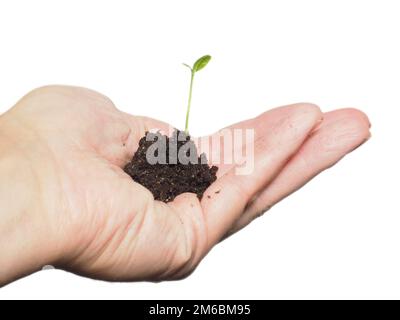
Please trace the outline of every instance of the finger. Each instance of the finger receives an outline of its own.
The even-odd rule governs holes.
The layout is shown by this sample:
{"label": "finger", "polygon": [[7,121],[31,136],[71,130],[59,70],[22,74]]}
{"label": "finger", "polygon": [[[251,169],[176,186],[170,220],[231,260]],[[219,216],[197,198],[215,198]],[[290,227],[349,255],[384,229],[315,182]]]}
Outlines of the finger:
{"label": "finger", "polygon": [[359,111],[354,109],[342,109],[324,114],[324,119],[318,129],[314,131],[310,138],[304,143],[300,149],[279,174],[247,207],[244,213],[235,224],[229,234],[236,232],[247,225],[253,220],[281,200],[301,187],[316,175],[335,164],[344,156],[366,141],[370,135],[369,130],[370,124],[366,115]]}
{"label": "finger", "polygon": [[208,249],[220,240],[238,218],[251,198],[269,182],[274,178],[287,161],[299,148],[312,130],[321,119],[323,115],[317,106],[310,104],[298,104],[271,110],[254,119],[245,122],[238,126],[254,129],[255,136],[254,147],[254,169],[249,175],[237,175],[237,166],[233,167],[215,182],[206,192],[201,203],[203,209],[208,239],[207,244]]}
{"label": "finger", "polygon": [[[219,130],[211,135],[202,137],[194,141],[200,152],[206,153],[210,165],[214,165],[218,166],[217,176],[220,177],[230,170],[235,164],[227,159],[227,153],[225,149],[225,145],[230,148],[232,144],[232,134],[234,130],[257,129],[262,130],[265,125],[262,119],[263,115],[236,123]],[[300,105],[305,105],[303,104],[293,104],[275,109],[278,110],[284,108],[294,108]],[[204,146],[200,145],[202,140],[210,142]],[[244,147],[245,141],[242,139],[242,144],[237,147]],[[228,150],[228,155],[231,159],[232,154]],[[322,121],[322,117],[319,121]],[[265,113],[271,112],[269,111]]]}

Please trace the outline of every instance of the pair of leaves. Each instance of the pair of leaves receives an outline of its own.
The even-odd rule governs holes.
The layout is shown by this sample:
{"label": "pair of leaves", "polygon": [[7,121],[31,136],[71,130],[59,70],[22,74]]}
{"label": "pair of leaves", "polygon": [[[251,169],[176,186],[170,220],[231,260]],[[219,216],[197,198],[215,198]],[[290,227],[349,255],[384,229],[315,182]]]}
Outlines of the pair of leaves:
{"label": "pair of leaves", "polygon": [[194,63],[193,67],[188,66],[190,65],[184,64],[184,65],[188,67],[194,73],[202,69],[208,64],[211,59],[211,57],[210,55],[206,55],[200,58]]}

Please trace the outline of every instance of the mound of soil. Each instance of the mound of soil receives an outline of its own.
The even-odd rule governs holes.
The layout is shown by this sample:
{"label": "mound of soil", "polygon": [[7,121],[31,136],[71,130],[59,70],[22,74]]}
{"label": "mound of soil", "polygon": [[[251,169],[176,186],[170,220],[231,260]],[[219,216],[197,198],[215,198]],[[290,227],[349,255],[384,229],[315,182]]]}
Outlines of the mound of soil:
{"label": "mound of soil", "polygon": [[151,191],[155,199],[166,202],[171,202],[177,195],[187,192],[195,193],[200,200],[205,190],[217,179],[216,174],[219,167],[208,165],[205,153],[199,155],[196,147],[190,136],[181,131],[175,130],[171,137],[157,133],[146,132],[145,136],[140,139],[138,148],[131,161],[125,166],[124,171],[131,176],[133,180],[139,183]]}

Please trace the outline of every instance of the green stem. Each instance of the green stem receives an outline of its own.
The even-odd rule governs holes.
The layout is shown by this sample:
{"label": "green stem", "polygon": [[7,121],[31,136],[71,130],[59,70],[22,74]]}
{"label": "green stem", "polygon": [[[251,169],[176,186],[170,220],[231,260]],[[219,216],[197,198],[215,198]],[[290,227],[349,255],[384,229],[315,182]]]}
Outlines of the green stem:
{"label": "green stem", "polygon": [[191,70],[191,78],[189,92],[188,103],[186,116],[185,129],[185,133],[188,134],[188,130],[189,118],[191,103],[192,96],[192,92],[194,77],[195,71],[193,70]]}

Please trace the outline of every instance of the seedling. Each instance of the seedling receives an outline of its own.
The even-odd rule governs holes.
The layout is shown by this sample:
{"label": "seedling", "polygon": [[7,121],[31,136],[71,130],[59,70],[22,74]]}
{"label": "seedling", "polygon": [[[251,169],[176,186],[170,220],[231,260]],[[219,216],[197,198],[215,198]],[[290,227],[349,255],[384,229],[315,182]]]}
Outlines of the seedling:
{"label": "seedling", "polygon": [[211,55],[205,55],[197,60],[193,65],[193,67],[189,66],[189,65],[184,63],[183,65],[187,67],[191,70],[191,78],[190,83],[188,100],[186,116],[185,127],[185,133],[188,134],[188,130],[189,118],[191,104],[193,85],[195,73],[199,71],[205,67],[211,59]]}
{"label": "seedling", "polygon": [[[206,190],[217,178],[218,167],[207,165],[207,158],[205,154],[199,154],[194,141],[190,139],[188,132],[188,125],[192,94],[194,75],[208,64],[211,58],[208,54],[197,60],[192,67],[186,64],[183,64],[191,70],[191,77],[185,127],[185,133],[177,130],[173,133],[171,137],[157,133],[160,139],[165,139],[166,150],[157,149],[157,157],[162,162],[149,162],[147,156],[148,151],[155,155],[154,150],[154,137],[149,137],[152,133],[146,132],[145,136],[140,139],[138,149],[129,163],[124,167],[124,171],[135,181],[148,189],[153,195],[155,200],[167,202],[173,201],[176,196],[183,193],[188,192],[196,194],[199,199],[202,199],[203,195]],[[185,152],[190,149],[190,161],[195,160],[194,163],[190,162],[190,165],[178,157],[177,161],[164,163],[166,158],[171,159],[171,154],[173,155],[182,151],[182,147]],[[173,143],[169,143],[171,139],[176,139],[179,137],[175,148]],[[211,199],[209,194],[206,199]],[[166,153],[160,155],[159,152]]]}

